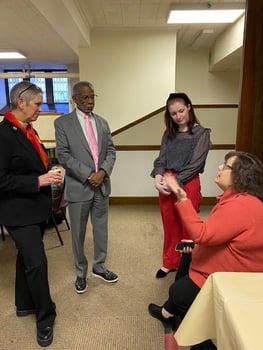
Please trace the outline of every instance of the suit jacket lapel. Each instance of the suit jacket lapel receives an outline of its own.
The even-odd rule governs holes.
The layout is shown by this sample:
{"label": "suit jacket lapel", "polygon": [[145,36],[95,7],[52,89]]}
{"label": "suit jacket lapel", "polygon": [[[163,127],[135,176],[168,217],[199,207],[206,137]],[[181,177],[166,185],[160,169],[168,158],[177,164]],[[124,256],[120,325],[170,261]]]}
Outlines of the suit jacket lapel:
{"label": "suit jacket lapel", "polygon": [[38,164],[46,171],[45,167],[36,149],[35,148],[27,138],[23,132],[17,128],[7,121],[10,125],[11,128],[15,135],[15,136],[20,144],[32,158],[34,163]]}
{"label": "suit jacket lapel", "polygon": [[93,113],[96,125],[97,131],[97,136],[98,148],[100,154],[102,139],[102,130],[101,123],[99,118],[97,118],[96,114]]}
{"label": "suit jacket lapel", "polygon": [[77,116],[76,112],[73,112],[71,116],[70,116],[72,124],[72,126],[76,133],[76,137],[79,138],[85,147],[89,152],[92,156],[92,153],[89,146],[88,142],[80,124]]}

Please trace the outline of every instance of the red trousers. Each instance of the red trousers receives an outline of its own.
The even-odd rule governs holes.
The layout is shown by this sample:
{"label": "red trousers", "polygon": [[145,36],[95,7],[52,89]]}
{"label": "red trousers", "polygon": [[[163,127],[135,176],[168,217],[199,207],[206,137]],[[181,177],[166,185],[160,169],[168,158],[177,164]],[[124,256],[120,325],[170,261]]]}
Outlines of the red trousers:
{"label": "red trousers", "polygon": [[[177,197],[173,193],[167,196],[159,192],[159,202],[164,232],[163,257],[163,267],[170,269],[178,269],[179,263],[181,256],[180,252],[175,251],[175,247],[177,243],[183,239],[189,239],[189,236],[184,226],[181,218],[178,213],[174,204],[177,200]],[[198,174],[190,180],[184,184],[184,189],[187,194],[187,197],[192,200],[193,205],[197,212],[201,211],[200,210],[200,204],[202,199],[201,192],[200,179]]]}

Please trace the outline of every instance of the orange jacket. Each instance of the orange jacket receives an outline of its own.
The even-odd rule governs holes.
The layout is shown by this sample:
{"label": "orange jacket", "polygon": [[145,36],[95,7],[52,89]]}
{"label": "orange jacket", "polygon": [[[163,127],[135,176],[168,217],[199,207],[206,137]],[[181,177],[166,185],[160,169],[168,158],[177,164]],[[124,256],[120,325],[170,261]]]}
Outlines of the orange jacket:
{"label": "orange jacket", "polygon": [[263,202],[256,197],[245,193],[236,193],[229,189],[218,197],[219,201],[213,209],[207,219],[204,221],[199,217],[189,200],[174,204],[182,217],[189,235],[196,245],[192,253],[192,260],[189,271],[190,278],[201,288],[210,274],[216,272],[263,272]]}

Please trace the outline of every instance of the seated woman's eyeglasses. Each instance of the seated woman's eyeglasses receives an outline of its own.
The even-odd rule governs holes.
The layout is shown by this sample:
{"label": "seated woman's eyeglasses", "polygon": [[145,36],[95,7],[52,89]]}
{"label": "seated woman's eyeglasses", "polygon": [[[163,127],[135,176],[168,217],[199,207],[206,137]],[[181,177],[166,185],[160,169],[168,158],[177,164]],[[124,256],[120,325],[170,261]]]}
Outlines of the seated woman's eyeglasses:
{"label": "seated woman's eyeglasses", "polygon": [[232,170],[233,168],[233,167],[225,162],[221,165],[220,164],[220,169],[223,170],[228,169]]}

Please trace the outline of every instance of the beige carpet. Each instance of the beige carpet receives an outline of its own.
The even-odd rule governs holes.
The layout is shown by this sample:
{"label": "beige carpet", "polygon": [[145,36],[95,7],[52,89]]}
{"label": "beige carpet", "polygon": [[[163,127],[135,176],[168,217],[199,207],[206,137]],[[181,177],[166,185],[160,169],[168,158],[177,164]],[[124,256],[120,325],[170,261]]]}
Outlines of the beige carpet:
{"label": "beige carpet", "polygon": [[[169,274],[165,279],[155,280],[155,272],[161,265],[162,237],[162,227],[158,206],[110,206],[109,227],[109,244],[107,266],[119,275],[119,281],[113,284],[104,282],[90,275],[91,263],[89,267],[88,282],[88,292],[79,296],[74,289],[75,273],[71,251],[71,244],[70,233],[63,222],[60,226],[65,246],[60,246],[55,230],[50,228],[45,235],[45,243],[49,267],[49,279],[52,296],[57,306],[57,316],[54,333],[54,340],[49,349],[64,350],[164,350],[164,338],[163,329],[160,323],[148,315],[147,307],[150,302],[160,304],[166,300],[168,288],[174,278],[174,273]],[[14,272],[16,251],[12,241],[8,235],[5,242],[0,241],[0,269],[1,283],[0,292],[1,308],[0,349],[5,350],[21,349],[25,350],[40,349],[35,338],[35,324],[34,315],[21,318],[16,317],[14,303]],[[86,244],[87,255],[92,262],[92,236],[88,225]]]}

